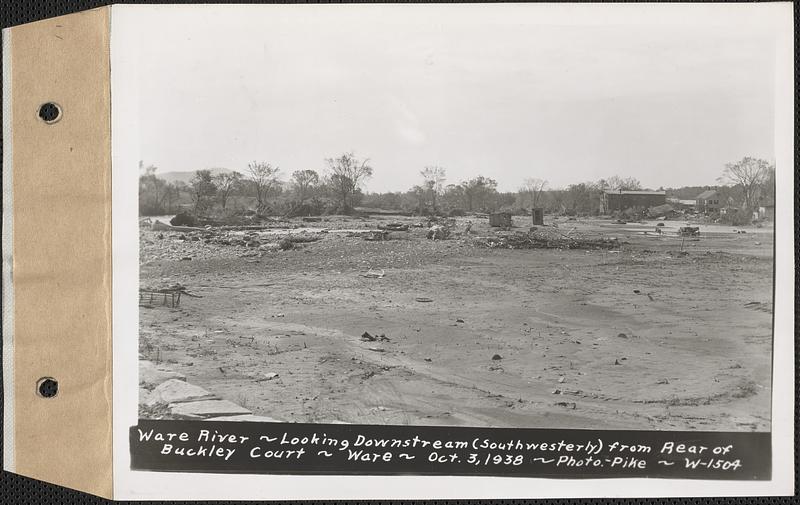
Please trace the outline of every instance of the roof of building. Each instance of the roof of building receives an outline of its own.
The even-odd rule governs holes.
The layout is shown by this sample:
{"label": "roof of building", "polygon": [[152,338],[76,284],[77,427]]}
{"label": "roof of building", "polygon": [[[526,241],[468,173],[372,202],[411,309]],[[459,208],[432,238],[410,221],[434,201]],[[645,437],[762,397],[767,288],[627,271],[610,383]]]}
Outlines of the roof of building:
{"label": "roof of building", "polygon": [[639,191],[625,190],[606,190],[605,193],[608,194],[636,195],[646,195],[663,196],[667,195],[665,191],[645,191],[637,190]]}
{"label": "roof of building", "polygon": [[706,190],[696,197],[696,200],[708,199],[716,195],[718,191],[714,190]]}

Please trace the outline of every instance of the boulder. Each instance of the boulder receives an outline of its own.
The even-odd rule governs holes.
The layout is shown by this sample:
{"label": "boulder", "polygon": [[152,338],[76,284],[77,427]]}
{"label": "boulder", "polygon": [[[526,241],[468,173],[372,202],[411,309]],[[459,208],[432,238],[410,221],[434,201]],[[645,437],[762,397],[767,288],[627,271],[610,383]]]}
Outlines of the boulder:
{"label": "boulder", "polygon": [[158,367],[150,361],[144,360],[139,360],[139,385],[148,388],[152,388],[168,380],[174,379],[182,381],[186,380],[185,376],[179,373]]}
{"label": "boulder", "polygon": [[242,415],[252,414],[251,411],[227,400],[201,400],[191,402],[171,404],[170,407],[171,413],[179,417],[190,419],[203,419],[211,417]]}
{"label": "boulder", "polygon": [[170,379],[157,386],[150,394],[149,398],[146,405],[150,406],[158,404],[173,404],[201,400],[216,399],[216,396],[202,388],[177,379]]}

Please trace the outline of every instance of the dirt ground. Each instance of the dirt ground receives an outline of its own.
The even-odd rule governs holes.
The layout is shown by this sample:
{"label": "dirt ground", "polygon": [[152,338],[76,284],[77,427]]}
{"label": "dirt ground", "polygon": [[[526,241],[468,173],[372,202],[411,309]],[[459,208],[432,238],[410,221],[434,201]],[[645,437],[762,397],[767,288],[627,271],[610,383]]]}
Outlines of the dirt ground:
{"label": "dirt ground", "polygon": [[[156,304],[140,307],[140,355],[186,375],[188,381],[264,416],[291,422],[315,422],[565,428],[762,431],[770,429],[773,239],[771,228],[748,228],[746,233],[702,224],[700,240],[681,239],[673,232],[680,223],[667,221],[666,234],[655,235],[655,223],[624,225],[597,219],[546,219],[562,232],[622,239],[621,250],[495,249],[476,244],[475,237],[491,234],[487,219],[473,218],[472,234],[443,241],[425,240],[425,228],[392,233],[388,241],[372,241],[338,232],[288,251],[248,252],[246,247],[216,246],[185,240],[177,233],[141,232],[141,284],[179,283],[201,298],[183,297],[177,309]],[[384,219],[417,222],[412,218],[371,218],[356,220],[335,219],[310,225],[331,228],[374,228]],[[364,331],[389,340],[362,341]],[[515,217],[517,229],[528,230],[528,221]],[[377,279],[362,276],[370,269],[385,274]],[[467,218],[460,218],[457,230],[462,230]]]}

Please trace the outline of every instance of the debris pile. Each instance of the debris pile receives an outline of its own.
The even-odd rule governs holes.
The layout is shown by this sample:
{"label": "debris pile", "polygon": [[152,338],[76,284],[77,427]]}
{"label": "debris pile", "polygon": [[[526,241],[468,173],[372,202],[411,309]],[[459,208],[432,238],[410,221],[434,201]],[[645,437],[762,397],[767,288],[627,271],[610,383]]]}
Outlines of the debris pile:
{"label": "debris pile", "polygon": [[393,222],[382,225],[378,225],[378,228],[382,230],[393,231],[400,231],[407,232],[409,229],[409,225],[397,222]]}
{"label": "debris pile", "polygon": [[390,341],[390,339],[383,334],[377,335],[372,335],[368,332],[365,331],[361,336],[361,340],[366,342],[385,341]]}
{"label": "debris pile", "polygon": [[526,233],[520,232],[509,234],[477,238],[475,243],[491,248],[524,249],[586,249],[609,250],[619,249],[621,242],[614,237],[589,238],[570,233],[564,234],[552,229],[552,230],[537,228]]}
{"label": "debris pile", "polygon": [[435,224],[428,229],[426,236],[427,239],[432,240],[444,240],[450,237],[451,232],[451,228],[449,226],[440,224]]}
{"label": "debris pile", "polygon": [[368,232],[359,233],[363,238],[364,240],[371,241],[381,241],[388,240],[389,236],[389,232],[385,230],[380,230],[376,231],[372,230],[366,231]]}
{"label": "debris pile", "polygon": [[700,228],[698,227],[685,226],[678,229],[678,236],[700,236]]}
{"label": "debris pile", "polygon": [[141,239],[140,260],[144,262],[157,259],[176,260],[199,260],[222,256],[237,256],[259,254],[264,252],[296,249],[304,244],[319,241],[327,235],[322,231],[264,230],[174,227],[155,220],[154,232],[144,232]]}
{"label": "debris pile", "polygon": [[179,306],[182,295],[197,298],[202,298],[201,296],[188,292],[186,287],[178,284],[167,286],[150,287],[144,286],[139,289],[139,306],[151,307],[160,302],[161,305],[168,306],[175,308]]}

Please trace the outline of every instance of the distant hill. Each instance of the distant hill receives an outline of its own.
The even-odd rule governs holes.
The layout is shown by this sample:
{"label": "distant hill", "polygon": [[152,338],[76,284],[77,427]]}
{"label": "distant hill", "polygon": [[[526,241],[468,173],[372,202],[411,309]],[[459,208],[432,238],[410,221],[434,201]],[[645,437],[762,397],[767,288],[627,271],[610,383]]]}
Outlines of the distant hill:
{"label": "distant hill", "polygon": [[[169,183],[179,181],[183,182],[188,184],[191,179],[195,175],[195,171],[182,172],[175,171],[171,172],[166,172],[162,173],[156,172],[157,177],[164,180]],[[230,173],[234,171],[224,168],[210,168],[212,175],[217,175],[223,173]]]}

